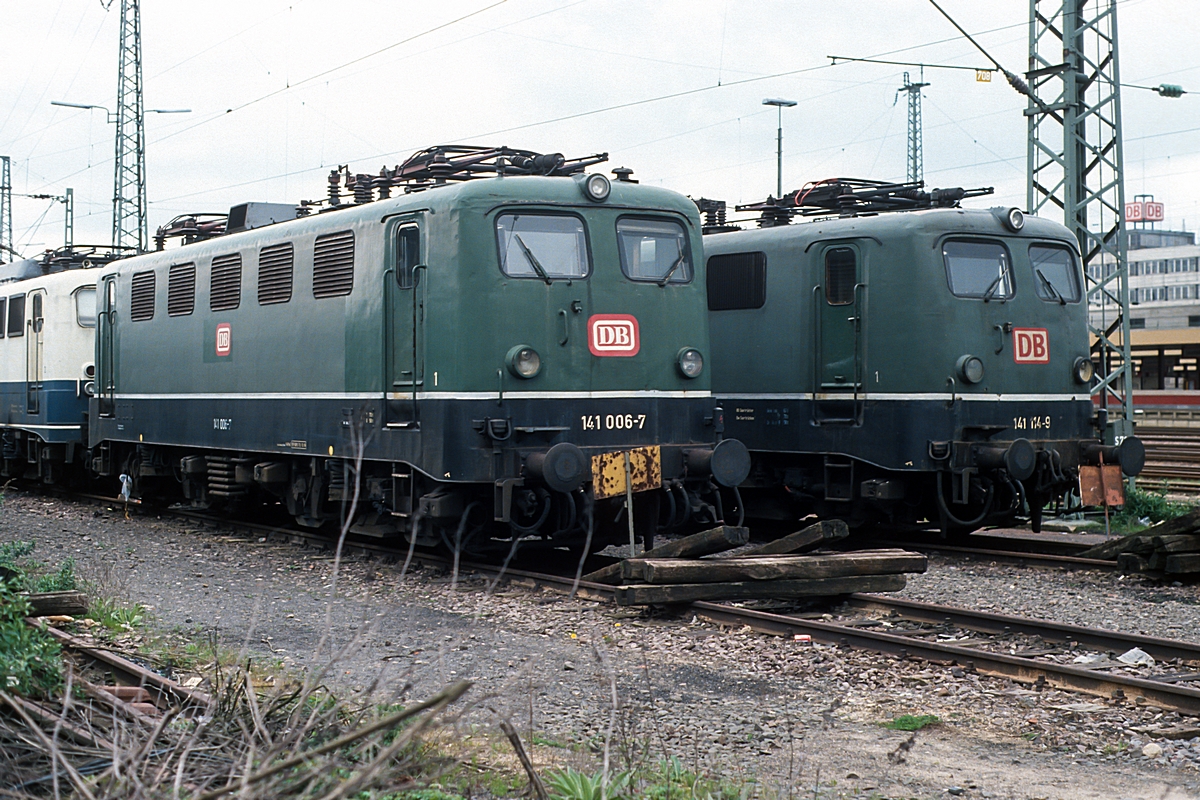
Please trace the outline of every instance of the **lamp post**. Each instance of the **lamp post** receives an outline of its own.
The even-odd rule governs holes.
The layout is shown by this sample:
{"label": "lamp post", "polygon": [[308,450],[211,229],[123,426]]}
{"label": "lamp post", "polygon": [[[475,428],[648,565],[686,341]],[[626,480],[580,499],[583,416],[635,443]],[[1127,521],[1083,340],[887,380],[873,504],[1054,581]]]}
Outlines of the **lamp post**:
{"label": "lamp post", "polygon": [[[137,90],[135,108],[124,107],[118,98],[119,110],[115,113],[102,105],[52,101],[52,105],[83,109],[100,109],[106,113],[106,122],[116,125],[116,142],[113,208],[113,230],[112,243],[114,247],[130,247],[140,252],[145,248],[147,240],[146,222],[147,210],[145,175],[144,114],[190,113],[190,109],[141,109],[141,90]],[[140,80],[140,64],[137,72]]]}
{"label": "lamp post", "polygon": [[778,98],[769,98],[763,100],[763,105],[773,106],[777,107],[778,115],[777,140],[777,190],[776,197],[782,196],[782,107],[793,107],[797,105],[797,101],[789,100]]}

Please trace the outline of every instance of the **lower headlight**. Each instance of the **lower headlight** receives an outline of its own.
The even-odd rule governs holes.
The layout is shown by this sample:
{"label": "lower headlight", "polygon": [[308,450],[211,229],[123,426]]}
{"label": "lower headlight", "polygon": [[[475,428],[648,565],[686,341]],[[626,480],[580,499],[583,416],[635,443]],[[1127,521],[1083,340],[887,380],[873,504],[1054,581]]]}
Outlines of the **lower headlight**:
{"label": "lower headlight", "polygon": [[677,355],[677,366],[682,375],[690,379],[698,377],[702,373],[704,363],[703,358],[700,352],[693,348],[684,348]]}
{"label": "lower headlight", "polygon": [[517,345],[509,350],[506,357],[506,365],[508,369],[514,376],[526,379],[534,378],[540,371],[541,363],[539,354],[529,345]]}
{"label": "lower headlight", "polygon": [[961,380],[969,384],[976,384],[982,380],[984,373],[984,366],[982,361],[979,357],[968,354],[960,357],[956,365],[957,371]]}
{"label": "lower headlight", "polygon": [[1086,384],[1090,382],[1094,375],[1094,365],[1090,358],[1080,357],[1075,360],[1072,370],[1073,377],[1079,384]]}

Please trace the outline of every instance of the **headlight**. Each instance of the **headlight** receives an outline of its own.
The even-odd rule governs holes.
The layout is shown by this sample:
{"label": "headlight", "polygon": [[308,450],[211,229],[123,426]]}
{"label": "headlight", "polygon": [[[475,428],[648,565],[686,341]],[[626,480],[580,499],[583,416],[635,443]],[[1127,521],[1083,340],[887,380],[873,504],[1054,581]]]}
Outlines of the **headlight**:
{"label": "headlight", "polygon": [[701,373],[703,369],[703,358],[700,352],[693,348],[683,348],[677,355],[677,365],[680,372],[686,377],[690,379],[698,377]]}
{"label": "headlight", "polygon": [[1094,375],[1094,365],[1090,358],[1084,357],[1078,357],[1073,364],[1072,372],[1074,379],[1081,384],[1086,384],[1090,382]]}
{"label": "headlight", "polygon": [[984,373],[984,366],[982,360],[978,357],[969,354],[961,356],[957,362],[956,366],[959,377],[966,383],[971,384],[976,384],[982,380]]}
{"label": "headlight", "polygon": [[1006,212],[1004,219],[1005,226],[1014,232],[1020,231],[1024,225],[1024,214],[1020,209],[1013,207]]}
{"label": "headlight", "polygon": [[606,176],[599,173],[587,175],[581,181],[584,195],[590,200],[597,202],[601,202],[607,199],[611,190],[611,186],[610,182]]}
{"label": "headlight", "polygon": [[540,357],[536,350],[527,345],[517,345],[508,351],[506,358],[506,364],[508,369],[514,376],[526,379],[534,378],[540,371]]}

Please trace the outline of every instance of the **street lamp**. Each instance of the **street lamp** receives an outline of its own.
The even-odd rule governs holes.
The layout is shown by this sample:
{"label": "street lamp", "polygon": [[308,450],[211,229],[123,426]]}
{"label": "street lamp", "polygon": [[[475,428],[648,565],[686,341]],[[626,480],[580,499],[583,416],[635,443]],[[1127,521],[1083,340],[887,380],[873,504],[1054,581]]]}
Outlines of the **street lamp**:
{"label": "street lamp", "polygon": [[768,98],[763,100],[763,105],[773,106],[777,107],[778,113],[777,144],[777,190],[776,197],[782,196],[782,107],[793,107],[797,105],[797,101],[788,100],[779,98]]}
{"label": "street lamp", "polygon": [[147,244],[147,208],[145,174],[144,118],[146,113],[164,114],[175,113],[188,113],[191,109],[142,109],[140,89],[136,93],[136,104],[131,107],[124,106],[115,113],[102,105],[52,101],[52,105],[83,109],[97,109],[105,111],[107,123],[116,125],[114,168],[113,223],[112,243],[114,247],[132,247],[141,252]]}
{"label": "street lamp", "polygon": [[[104,110],[106,114],[106,121],[110,124],[117,122],[116,114],[104,106],[96,104],[81,104],[62,101],[50,101],[51,105],[84,109],[95,109]],[[143,113],[157,113],[161,114],[182,113],[190,113],[191,109],[145,109]]]}

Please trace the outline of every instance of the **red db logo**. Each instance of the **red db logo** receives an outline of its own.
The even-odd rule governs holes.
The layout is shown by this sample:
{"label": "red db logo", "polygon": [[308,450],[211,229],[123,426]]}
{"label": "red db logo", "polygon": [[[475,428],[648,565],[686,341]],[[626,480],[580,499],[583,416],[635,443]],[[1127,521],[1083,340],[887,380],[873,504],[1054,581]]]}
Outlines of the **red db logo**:
{"label": "red db logo", "polygon": [[231,351],[231,325],[228,323],[221,323],[216,327],[215,350],[217,356],[228,356]]}
{"label": "red db logo", "polygon": [[1013,340],[1014,362],[1020,364],[1048,364],[1050,360],[1047,329],[1034,328],[1013,328]]}
{"label": "red db logo", "polygon": [[630,315],[618,314],[592,315],[588,322],[588,338],[589,350],[593,355],[603,357],[609,356],[624,357],[634,356],[639,352],[640,346],[639,328],[636,318]]}

